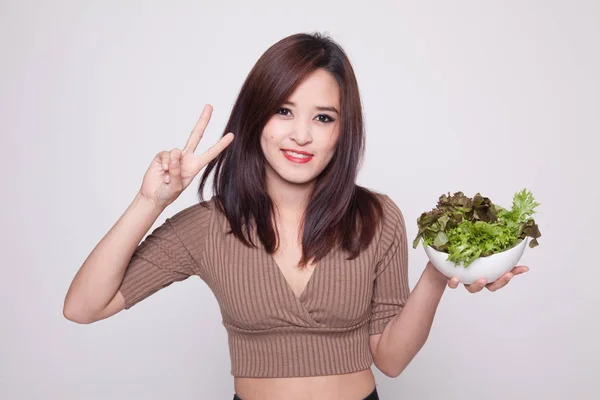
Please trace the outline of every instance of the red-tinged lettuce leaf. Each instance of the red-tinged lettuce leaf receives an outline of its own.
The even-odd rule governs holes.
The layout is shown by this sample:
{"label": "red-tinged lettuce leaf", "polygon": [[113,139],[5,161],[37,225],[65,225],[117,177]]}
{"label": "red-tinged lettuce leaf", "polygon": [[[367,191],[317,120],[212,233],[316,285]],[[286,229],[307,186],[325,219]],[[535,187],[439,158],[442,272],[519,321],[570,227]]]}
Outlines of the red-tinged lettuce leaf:
{"label": "red-tinged lettuce leaf", "polygon": [[478,192],[473,199],[473,206],[472,215],[469,219],[471,220],[487,222],[497,222],[497,211],[495,206],[489,198],[481,196]]}

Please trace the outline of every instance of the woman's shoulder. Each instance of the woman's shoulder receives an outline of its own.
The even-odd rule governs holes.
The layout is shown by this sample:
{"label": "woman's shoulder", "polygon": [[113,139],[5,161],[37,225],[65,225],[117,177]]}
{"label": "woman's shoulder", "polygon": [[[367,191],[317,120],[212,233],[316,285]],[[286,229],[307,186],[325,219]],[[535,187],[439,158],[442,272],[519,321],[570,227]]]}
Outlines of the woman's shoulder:
{"label": "woman's shoulder", "polygon": [[376,190],[364,187],[358,186],[359,190],[376,200],[381,208],[382,216],[384,223],[392,223],[392,224],[400,222],[403,223],[404,221],[403,215],[401,210],[399,206],[390,195]]}
{"label": "woman's shoulder", "polygon": [[398,248],[398,246],[406,247],[407,239],[407,231],[404,217],[400,207],[391,195],[377,191],[372,191],[373,194],[381,204],[382,217],[377,238],[377,258],[384,257],[392,249]]}
{"label": "woman's shoulder", "polygon": [[200,228],[207,228],[211,225],[212,218],[216,208],[215,203],[215,198],[213,197],[209,199],[200,201],[177,212],[167,219],[174,229],[181,232],[189,230],[193,228],[194,230]]}

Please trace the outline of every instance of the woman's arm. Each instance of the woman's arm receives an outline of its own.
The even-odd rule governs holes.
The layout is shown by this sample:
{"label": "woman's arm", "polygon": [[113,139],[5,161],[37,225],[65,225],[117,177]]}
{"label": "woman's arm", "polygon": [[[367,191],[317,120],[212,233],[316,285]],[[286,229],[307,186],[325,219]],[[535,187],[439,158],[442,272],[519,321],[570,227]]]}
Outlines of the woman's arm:
{"label": "woman's arm", "polygon": [[[417,284],[408,298],[404,307],[386,326],[382,334],[370,336],[370,344],[375,364],[386,376],[397,377],[404,370],[425,343],[429,334],[436,311],[446,286],[452,289],[456,289],[461,282],[456,277],[448,279],[435,268],[429,261]],[[494,282],[488,283],[482,278],[471,284],[466,284],[465,288],[472,293],[476,293],[486,288],[493,292],[506,286],[513,276],[528,272],[528,266],[517,266]]]}
{"label": "woman's arm", "polygon": [[438,305],[448,282],[446,278],[437,271],[429,262],[417,284],[411,293],[401,312],[388,322],[384,330],[381,334],[370,336],[370,343],[375,365],[386,375],[392,377],[397,377],[411,361],[425,343],[430,331]]}
{"label": "woman's arm", "polygon": [[72,321],[80,323],[90,323],[110,316],[122,310],[125,306],[124,297],[119,295],[118,290],[131,257],[144,236],[155,222],[164,209],[157,206],[138,193],[133,201],[124,213],[110,230],[96,246],[87,258],[76,274],[65,297],[63,313],[66,318]]}
{"label": "woman's arm", "polygon": [[[198,155],[194,154],[212,114],[212,106],[206,105],[183,150],[175,148],[170,151],[162,151],[154,157],[144,176],[141,188],[134,200],[118,221],[92,251],[73,279],[64,302],[63,313],[67,319],[81,323],[89,323],[108,317],[137,302],[163,287],[175,281],[184,279],[189,271],[174,271],[180,268],[187,269],[187,265],[193,263],[183,245],[177,241],[170,222],[164,224],[156,230],[153,238],[144,246],[139,243],[166,207],[170,204],[187,188],[198,173],[233,141],[233,133],[226,134],[214,145],[205,152]],[[153,258],[159,257],[153,261],[139,257],[133,262],[136,249]],[[122,286],[125,277],[127,297]]]}

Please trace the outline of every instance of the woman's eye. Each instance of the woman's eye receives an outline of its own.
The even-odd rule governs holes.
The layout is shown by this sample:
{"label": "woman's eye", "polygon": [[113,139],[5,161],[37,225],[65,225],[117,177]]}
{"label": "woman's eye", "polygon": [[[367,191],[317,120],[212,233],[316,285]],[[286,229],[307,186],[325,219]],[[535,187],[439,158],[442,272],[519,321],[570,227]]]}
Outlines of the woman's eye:
{"label": "woman's eye", "polygon": [[[321,114],[316,117],[319,122],[326,123],[330,123],[335,121],[336,120],[329,116],[324,114]],[[281,108],[277,111],[277,115],[288,116],[292,115],[290,110],[287,108]]]}
{"label": "woman's eye", "polygon": [[[318,116],[320,122],[327,123],[334,122],[335,120],[327,115],[322,114]],[[322,118],[324,119],[321,119]]]}

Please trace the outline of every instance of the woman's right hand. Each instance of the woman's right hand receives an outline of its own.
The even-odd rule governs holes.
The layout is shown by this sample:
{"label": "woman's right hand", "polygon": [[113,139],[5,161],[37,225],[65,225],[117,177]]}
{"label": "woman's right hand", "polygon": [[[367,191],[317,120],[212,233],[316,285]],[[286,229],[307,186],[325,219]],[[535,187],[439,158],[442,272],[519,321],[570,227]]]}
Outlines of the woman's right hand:
{"label": "woman's right hand", "polygon": [[212,113],[212,105],[206,105],[183,150],[176,148],[169,151],[162,151],[156,155],[144,176],[139,195],[148,200],[159,208],[165,208],[170,204],[187,188],[194,178],[206,165],[220,154],[232,141],[235,136],[231,132],[224,136],[214,145],[202,154],[198,155],[194,153],[203,135]]}

